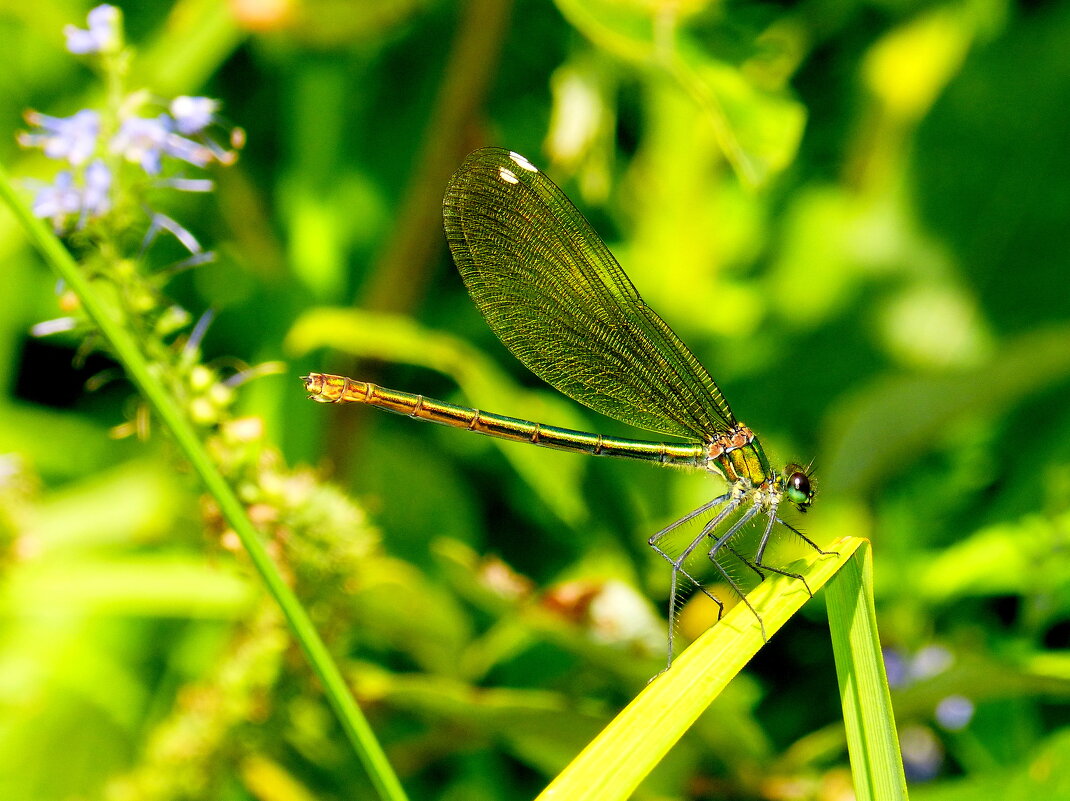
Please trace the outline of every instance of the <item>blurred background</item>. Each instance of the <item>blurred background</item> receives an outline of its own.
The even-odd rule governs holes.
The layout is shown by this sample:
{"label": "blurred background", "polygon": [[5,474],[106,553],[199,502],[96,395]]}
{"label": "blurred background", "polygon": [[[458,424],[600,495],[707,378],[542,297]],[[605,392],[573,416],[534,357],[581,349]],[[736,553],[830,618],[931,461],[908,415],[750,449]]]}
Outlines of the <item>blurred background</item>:
{"label": "blurred background", "polygon": [[[338,372],[512,416],[622,436],[644,436],[568,402],[524,370],[496,340],[469,300],[444,246],[440,205],[445,182],[468,151],[490,143],[521,152],[553,177],[588,216],[647,300],[694,350],[777,463],[813,461],[819,490],[804,531],[824,545],[845,534],[874,542],[878,616],[914,799],[1070,798],[1070,112],[1070,5],[1055,2],[852,0],[769,3],[636,0],[362,0],[188,0],[124,5],[132,89],[220,97],[225,120],[248,134],[239,163],[214,173],[216,192],[170,198],[166,210],[219,257],[157,284],[194,318],[215,311],[200,348],[213,371],[278,361],[277,371],[240,386],[225,424],[206,422],[224,462],[343,668],[413,798],[492,800],[531,797],[663,666],[669,569],[645,544],[650,534],[720,491],[706,476],[503,444],[367,409],[309,404],[298,377],[310,371]],[[67,313],[62,294],[7,212],[0,212],[0,795],[2,799],[371,799],[372,791],[273,608],[162,430],[150,424],[109,357],[72,333],[32,337],[31,326]],[[820,595],[776,635],[635,795],[642,799],[847,799],[851,792],[834,669]],[[63,25],[84,25],[88,3],[1,3],[0,156],[11,173],[48,180],[55,167],[15,143],[25,109],[66,116],[103,99],[99,77],[64,49]],[[691,603],[680,620],[682,638],[693,638],[716,616]]]}

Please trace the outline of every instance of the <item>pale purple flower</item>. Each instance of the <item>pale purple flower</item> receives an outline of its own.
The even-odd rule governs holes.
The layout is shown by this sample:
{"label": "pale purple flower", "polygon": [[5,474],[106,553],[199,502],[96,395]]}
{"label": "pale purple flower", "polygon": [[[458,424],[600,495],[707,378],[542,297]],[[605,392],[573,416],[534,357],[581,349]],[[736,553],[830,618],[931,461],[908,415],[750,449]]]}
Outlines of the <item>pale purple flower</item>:
{"label": "pale purple flower", "polygon": [[87,217],[96,217],[101,216],[108,212],[111,207],[110,192],[112,180],[111,170],[98,158],[86,168],[84,176],[84,187],[82,197],[82,213]]}
{"label": "pale purple flower", "polygon": [[162,166],[162,155],[169,155],[199,167],[207,166],[213,159],[213,152],[206,147],[174,132],[174,121],[165,113],[153,118],[132,117],[125,120],[111,143],[112,152],[121,154],[127,161],[139,164],[145,172],[151,175],[159,174]]}
{"label": "pale purple flower", "polygon": [[201,144],[174,133],[170,133],[165,140],[164,149],[167,154],[199,167],[204,167],[213,161],[215,155],[212,150]]}
{"label": "pale purple flower", "polygon": [[67,332],[75,330],[78,324],[76,319],[72,317],[62,317],[38,323],[31,327],[31,334],[36,337],[42,337],[51,335],[56,333]]}
{"label": "pale purple flower", "polygon": [[146,118],[134,117],[124,120],[118,132],[113,138],[110,145],[112,152],[120,154],[129,162],[138,164],[149,174],[159,174],[161,167],[161,158],[166,140],[170,133],[168,116],[162,114],[155,118]]}
{"label": "pale purple flower", "polygon": [[101,160],[97,159],[88,166],[83,175],[83,187],[81,191],[81,207],[78,228],[83,227],[88,220],[100,217],[110,211],[112,205],[111,198],[112,175],[110,170]]}
{"label": "pale purple flower", "polygon": [[88,160],[95,151],[100,130],[100,116],[98,112],[86,109],[66,118],[49,116],[35,111],[26,112],[25,118],[29,124],[37,126],[38,130],[19,134],[18,142],[25,147],[41,147],[46,156],[53,159],[65,159],[71,164],[77,166]]}
{"label": "pale purple flower", "polygon": [[152,221],[142,243],[142,253],[153,242],[161,230],[169,232],[192,254],[199,254],[204,252],[200,244],[191,232],[173,219],[161,213],[157,213],[152,216]]}
{"label": "pale purple flower", "polygon": [[74,173],[65,170],[58,173],[52,184],[39,185],[32,204],[32,212],[37,217],[50,219],[56,232],[64,232],[68,227],[69,219],[75,214],[79,215],[78,227],[82,227],[88,220],[101,216],[111,209],[110,191],[112,178],[110,171],[102,161],[96,160],[87,167],[82,177],[82,186],[76,185]]}
{"label": "pale purple flower", "polygon": [[909,680],[909,668],[905,658],[901,652],[892,648],[886,648],[882,650],[888,683],[892,687],[901,687],[906,685]]}
{"label": "pale purple flower", "polygon": [[75,187],[73,175],[70,171],[65,170],[59,172],[56,176],[53,183],[40,188],[35,196],[32,205],[32,211],[35,216],[52,220],[54,228],[58,231],[63,230],[66,218],[80,210],[82,201],[81,191]]}
{"label": "pale purple flower", "polygon": [[220,105],[219,101],[205,97],[179,96],[170,103],[170,113],[175,122],[175,129],[183,135],[190,136],[201,132],[215,120],[214,116]]}
{"label": "pale purple flower", "polygon": [[63,31],[66,37],[68,51],[75,54],[108,53],[117,52],[121,45],[120,29],[121,23],[121,13],[118,8],[105,4],[93,8],[88,15],[88,30],[80,29],[72,25],[65,26]]}
{"label": "pale purple flower", "polygon": [[900,732],[900,742],[904,768],[908,781],[917,782],[929,781],[938,775],[944,759],[944,752],[941,743],[929,728],[918,725],[907,725]]}
{"label": "pale purple flower", "polygon": [[945,671],[951,667],[954,661],[954,655],[945,647],[938,645],[929,645],[917,652],[910,664],[910,675],[915,681],[931,678]]}
{"label": "pale purple flower", "polygon": [[935,717],[942,727],[949,731],[958,731],[966,727],[972,719],[975,711],[975,705],[970,699],[960,695],[952,695],[943,699],[937,706],[935,712]]}
{"label": "pale purple flower", "polygon": [[[230,132],[232,151],[210,140],[208,129],[221,126],[217,114],[221,103],[208,97],[180,96],[167,104],[167,111],[152,117],[123,117],[109,141],[101,140],[101,114],[93,110],[82,110],[67,118],[51,116],[32,111],[25,116],[30,128],[17,137],[22,145],[40,148],[48,158],[66,161],[73,168],[59,172],[50,184],[30,181],[34,194],[32,206],[34,215],[50,220],[58,233],[66,233],[111,212],[116,203],[118,159],[137,165],[154,180],[134,182],[135,190],[146,184],[190,192],[210,192],[214,185],[209,178],[188,177],[171,168],[166,177],[158,177],[164,170],[165,156],[202,168],[216,162],[227,165],[234,163],[245,134],[237,128]],[[92,9],[87,16],[87,30],[70,25],[63,30],[71,53],[104,55],[104,72],[112,72],[121,66],[117,59],[124,47],[121,9],[105,3]],[[146,248],[163,230],[175,237],[190,254],[178,268],[196,265],[212,259],[213,253],[204,251],[192,233],[170,217],[148,211],[153,217],[142,248]],[[143,91],[115,100],[113,111],[143,109],[150,103],[158,110],[163,103]],[[118,157],[106,163],[100,156],[110,152]]]}
{"label": "pale purple flower", "polygon": [[210,179],[195,179],[179,177],[159,179],[156,183],[157,186],[165,187],[187,192],[212,192],[214,189],[214,182]]}
{"label": "pale purple flower", "polygon": [[[235,163],[238,151],[244,144],[244,131],[239,128],[227,128],[216,114],[221,106],[218,100],[205,97],[181,96],[172,101],[169,108],[174,121],[174,128],[178,133],[188,136],[197,136],[207,153],[197,151],[197,156],[208,161],[214,160],[226,166]],[[206,135],[207,129],[213,123],[228,133],[230,150]],[[176,157],[184,157],[175,152]]]}

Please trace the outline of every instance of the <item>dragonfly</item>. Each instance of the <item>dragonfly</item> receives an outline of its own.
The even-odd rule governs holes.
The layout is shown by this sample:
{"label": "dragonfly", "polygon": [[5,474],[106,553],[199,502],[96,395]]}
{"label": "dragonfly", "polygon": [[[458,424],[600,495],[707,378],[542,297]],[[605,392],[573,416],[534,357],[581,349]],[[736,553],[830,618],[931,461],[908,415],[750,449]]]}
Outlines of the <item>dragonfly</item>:
{"label": "dragonfly", "polygon": [[[564,394],[605,415],[638,428],[678,438],[680,442],[628,439],[581,431],[481,411],[339,375],[314,373],[302,377],[310,399],[325,403],[361,403],[422,420],[543,447],[708,471],[727,481],[727,490],[652,535],[647,543],[671,565],[668,665],[672,665],[675,622],[687,581],[716,603],[719,621],[726,604],[696,576],[690,563],[705,557],[732,591],[749,607],[765,635],[764,622],[720,557],[731,553],[763,580],[767,571],[796,579],[813,595],[803,576],[766,563],[766,551],[776,526],[785,527],[822,555],[830,554],[780,516],[785,502],[805,513],[815,498],[815,483],[810,470],[792,462],[775,471],[754,432],[736,418],[715,380],[666,322],[647,305],[604,242],[560,188],[523,155],[491,146],[470,153],[448,183],[443,202],[444,228],[451,254],[473,301],[502,343],[531,371]],[[764,522],[754,554],[745,554],[735,542],[752,521]],[[688,523],[702,527],[686,535],[680,548],[669,546],[681,537],[676,532]]]}

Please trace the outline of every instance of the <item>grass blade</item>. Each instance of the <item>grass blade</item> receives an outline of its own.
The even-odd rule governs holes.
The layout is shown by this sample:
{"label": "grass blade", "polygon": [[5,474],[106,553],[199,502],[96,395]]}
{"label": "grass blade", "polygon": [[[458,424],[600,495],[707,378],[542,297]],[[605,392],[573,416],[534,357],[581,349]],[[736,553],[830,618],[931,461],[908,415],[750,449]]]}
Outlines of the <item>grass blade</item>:
{"label": "grass blade", "polygon": [[907,790],[885,669],[877,630],[872,589],[872,561],[870,548],[866,542],[827,585],[826,599],[856,797],[860,801],[894,801],[907,798]]}
{"label": "grass blade", "polygon": [[[675,660],[671,669],[657,677],[607,726],[539,796],[539,801],[581,800],[608,801],[627,798],[753,655],[765,644],[755,617],[740,603]],[[811,597],[799,581],[774,574],[747,596],[762,617],[770,637]],[[816,559],[802,574],[815,592],[848,563],[865,540],[846,537],[831,546],[838,554]]]}

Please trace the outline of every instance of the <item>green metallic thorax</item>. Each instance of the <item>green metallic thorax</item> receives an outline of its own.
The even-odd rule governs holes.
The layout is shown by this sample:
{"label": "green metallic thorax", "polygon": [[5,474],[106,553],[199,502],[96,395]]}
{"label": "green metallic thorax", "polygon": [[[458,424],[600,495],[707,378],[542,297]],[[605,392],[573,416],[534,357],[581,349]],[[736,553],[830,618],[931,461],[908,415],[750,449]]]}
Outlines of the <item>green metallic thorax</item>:
{"label": "green metallic thorax", "polygon": [[740,448],[736,448],[721,455],[714,460],[719,466],[719,470],[729,482],[733,483],[741,479],[748,479],[755,487],[773,476],[773,472],[770,464],[758,439],[754,438],[750,443]]}

